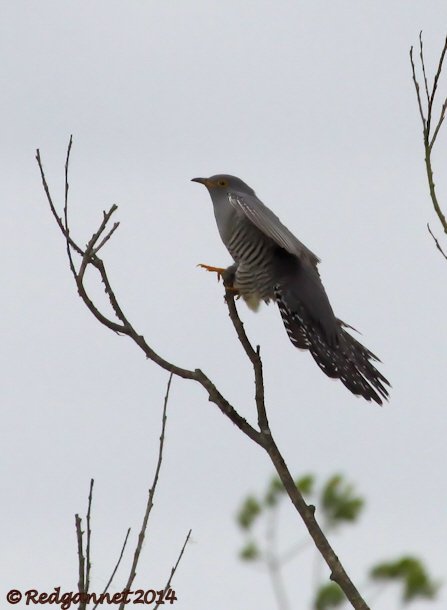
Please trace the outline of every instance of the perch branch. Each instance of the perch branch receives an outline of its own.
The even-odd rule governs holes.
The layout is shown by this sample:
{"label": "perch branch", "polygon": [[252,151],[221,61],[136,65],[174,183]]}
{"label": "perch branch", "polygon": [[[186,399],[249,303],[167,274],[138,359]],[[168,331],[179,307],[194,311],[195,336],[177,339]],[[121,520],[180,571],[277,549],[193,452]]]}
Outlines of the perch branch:
{"label": "perch branch", "polygon": [[[232,296],[227,293],[226,300],[230,316],[241,344],[253,366],[255,379],[255,397],[258,417],[259,431],[246,421],[224,397],[213,383],[201,369],[190,370],[178,366],[165,359],[152,349],[141,334],[135,330],[120,307],[108,278],[103,261],[99,258],[94,250],[94,246],[105,231],[109,221],[117,206],[114,206],[105,214],[98,230],[84,249],[74,242],[70,235],[67,210],[64,215],[67,223],[62,222],[55,210],[45,176],[39,151],[37,151],[37,159],[45,192],[53,215],[60,229],[71,249],[81,256],[80,272],[73,271],[79,295],[95,317],[105,326],[132,339],[145,355],[150,360],[173,375],[198,382],[207,393],[209,401],[215,404],[225,416],[247,436],[266,451],[275,467],[292,502],[305,524],[314,542],[331,570],[331,578],[338,583],[355,610],[370,610],[347,574],[317,522],[314,515],[315,508],[307,505],[303,497],[297,488],[270,431],[264,401],[264,389],[261,358],[259,348],[254,349],[246,335]],[[90,264],[98,271],[113,310],[120,323],[110,320],[98,310],[88,295],[83,282],[86,271]],[[153,489],[156,484],[160,467],[164,436],[165,415],[164,411],[158,463],[154,480],[153,487],[150,491],[143,523],[144,528],[152,506]],[[141,532],[127,588],[131,585],[136,572],[136,567],[144,536]],[[68,211],[68,188],[66,188],[65,207]],[[66,186],[68,183],[68,164],[69,154],[67,154]],[[115,229],[108,233],[107,241]]]}

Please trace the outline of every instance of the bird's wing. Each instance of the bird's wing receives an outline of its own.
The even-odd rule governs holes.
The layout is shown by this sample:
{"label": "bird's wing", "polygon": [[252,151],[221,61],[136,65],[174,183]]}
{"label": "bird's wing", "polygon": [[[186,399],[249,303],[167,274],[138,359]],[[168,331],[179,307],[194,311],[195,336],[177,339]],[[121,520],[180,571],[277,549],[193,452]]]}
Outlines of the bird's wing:
{"label": "bird's wing", "polygon": [[306,260],[316,266],[321,260],[302,243],[283,225],[278,217],[255,196],[248,194],[244,194],[237,192],[230,192],[228,195],[229,202],[234,208],[240,211],[261,231],[273,240],[276,244],[290,253],[298,257],[301,261]]}

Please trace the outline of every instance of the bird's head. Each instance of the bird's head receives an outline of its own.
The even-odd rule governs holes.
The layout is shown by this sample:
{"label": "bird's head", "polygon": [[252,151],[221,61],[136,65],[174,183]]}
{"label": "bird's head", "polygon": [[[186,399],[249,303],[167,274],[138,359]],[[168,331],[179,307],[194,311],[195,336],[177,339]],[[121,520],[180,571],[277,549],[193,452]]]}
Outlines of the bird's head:
{"label": "bird's head", "polygon": [[254,195],[254,191],[244,182],[239,178],[231,175],[223,174],[218,174],[207,178],[193,178],[192,181],[203,184],[209,191],[211,195],[216,195],[220,193],[225,194],[229,192],[239,192]]}

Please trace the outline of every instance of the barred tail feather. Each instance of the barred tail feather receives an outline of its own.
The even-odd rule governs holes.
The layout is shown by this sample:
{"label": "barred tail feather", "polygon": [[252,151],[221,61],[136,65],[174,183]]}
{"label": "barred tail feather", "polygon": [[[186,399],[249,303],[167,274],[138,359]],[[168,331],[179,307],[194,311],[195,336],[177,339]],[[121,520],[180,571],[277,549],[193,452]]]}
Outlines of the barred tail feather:
{"label": "barred tail feather", "polygon": [[388,389],[390,385],[386,378],[376,369],[372,362],[380,360],[346,331],[342,322],[337,319],[338,327],[337,340],[334,344],[329,343],[321,327],[310,318],[303,309],[298,306],[294,312],[290,310],[279,292],[275,292],[276,301],[286,330],[290,340],[294,346],[300,349],[308,349],[321,370],[329,377],[340,379],[345,386],[355,395],[359,395],[369,401],[374,401],[380,405],[388,398]]}

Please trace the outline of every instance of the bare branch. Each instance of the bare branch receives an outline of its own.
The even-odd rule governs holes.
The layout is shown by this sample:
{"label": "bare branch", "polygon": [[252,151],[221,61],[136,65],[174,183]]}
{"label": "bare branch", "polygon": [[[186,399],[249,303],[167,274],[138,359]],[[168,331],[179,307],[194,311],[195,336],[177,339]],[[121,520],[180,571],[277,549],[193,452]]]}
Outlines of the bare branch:
{"label": "bare branch", "polygon": [[[127,582],[124,590],[130,590],[136,575],[136,571],[146,532],[148,521],[153,505],[153,501],[159,477],[163,456],[163,449],[164,445],[167,416],[167,408],[172,380],[173,374],[171,373],[168,380],[162,415],[162,423],[161,432],[159,440],[159,446],[158,459],[153,481],[149,493],[145,513],[140,531],[139,533],[137,545],[135,549],[133,561]],[[120,605],[119,610],[124,610],[125,603],[123,601]]]}
{"label": "bare branch", "polygon": [[68,225],[67,211],[68,205],[68,199],[69,183],[68,181],[69,163],[73,139],[72,135],[70,135],[69,142],[67,149],[66,159],[65,164],[65,186],[64,203],[64,207],[65,227],[69,226]]}
{"label": "bare branch", "polygon": [[184,553],[187,544],[190,538],[192,530],[189,530],[184,543],[180,552],[177,560],[174,566],[172,567],[170,575],[164,589],[163,594],[161,597],[161,601],[157,602],[155,606],[155,610],[161,605],[159,604],[164,604],[163,598],[169,589],[173,578],[180,562]]}
{"label": "bare branch", "polygon": [[262,361],[260,357],[260,349],[258,345],[256,351],[251,344],[245,332],[244,326],[238,315],[234,298],[234,293],[227,289],[225,295],[225,300],[229,311],[229,315],[235,329],[240,342],[253,366],[255,379],[255,398],[258,415],[258,423],[261,433],[266,432],[270,433],[267,415],[265,407],[265,403]]}
{"label": "bare branch", "polygon": [[433,147],[442,124],[444,120],[447,106],[447,98],[446,98],[442,106],[440,116],[432,137],[429,144],[429,148],[430,152]]}
{"label": "bare branch", "polygon": [[415,87],[421,119],[423,126],[424,137],[425,139],[426,126],[426,122],[423,109],[422,104],[420,93],[420,89],[419,84],[416,77],[414,60],[413,59],[413,46],[410,49],[410,62],[411,62],[413,82]]}
{"label": "bare branch", "polygon": [[64,222],[63,233],[65,237],[66,243],[66,249],[67,255],[69,262],[70,269],[75,280],[76,280],[77,274],[72,254],[71,247],[72,249],[69,233],[68,210],[68,199],[69,185],[68,178],[69,164],[72,145],[72,136],[70,136],[69,144],[67,150],[65,165],[65,178],[64,201]]}
{"label": "bare branch", "polygon": [[437,89],[438,83],[442,70],[444,60],[447,50],[447,37],[446,37],[443,48],[441,52],[440,59],[438,64],[438,68],[435,75],[434,80],[432,92],[430,98],[429,109],[430,115],[431,112],[435,96]]}
{"label": "bare branch", "polygon": [[424,58],[423,53],[423,47],[422,32],[421,30],[419,34],[420,52],[420,59],[422,67],[424,81],[425,89],[427,100],[427,104],[430,104],[430,97],[428,89],[428,84],[426,75]]}
{"label": "bare branch", "polygon": [[97,253],[105,244],[111,237],[115,231],[119,226],[120,222],[115,222],[112,228],[102,240],[98,246],[92,250],[92,254],[96,256]]}
{"label": "bare branch", "polygon": [[[108,212],[103,211],[103,219],[97,231],[94,233],[89,241],[83,254],[81,265],[78,273],[75,273],[75,277],[77,281],[82,283],[87,268],[89,264],[94,265],[101,272],[101,268],[100,266],[102,261],[94,255],[94,246],[106,228],[109,221],[114,212],[117,210],[117,206],[113,205]],[[112,234],[119,223],[115,223],[115,225],[104,239],[106,239]],[[118,318],[120,312],[115,312]],[[66,228],[68,234],[68,224]]]}
{"label": "bare branch", "polygon": [[[93,235],[89,241],[86,248],[85,252],[84,257],[91,258],[94,253],[94,247],[98,240],[101,236],[105,230],[110,219],[113,214],[119,207],[115,204],[107,211],[109,212],[103,211],[103,219],[97,231]],[[99,250],[119,225],[118,221],[110,231],[108,235],[104,238],[100,245],[95,250]]]}

